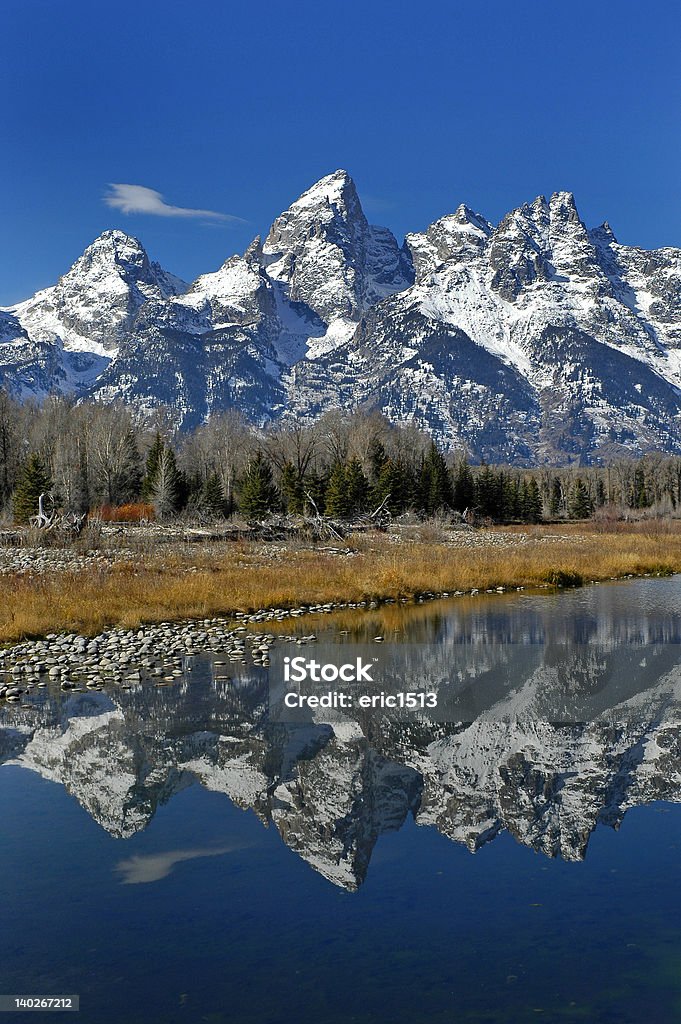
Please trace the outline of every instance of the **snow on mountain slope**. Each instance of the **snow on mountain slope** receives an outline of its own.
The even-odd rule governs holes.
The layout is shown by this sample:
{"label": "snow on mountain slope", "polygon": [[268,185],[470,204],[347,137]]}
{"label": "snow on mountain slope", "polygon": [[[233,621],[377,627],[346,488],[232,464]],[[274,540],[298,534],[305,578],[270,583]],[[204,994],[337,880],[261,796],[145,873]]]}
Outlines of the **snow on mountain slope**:
{"label": "snow on mountain slope", "polygon": [[[313,416],[348,394],[356,404],[375,405],[394,419],[413,420],[449,444],[494,461],[563,461],[566,457],[603,458],[658,449],[681,451],[680,359],[677,348],[681,306],[679,250],[659,250],[647,263],[638,252],[619,247],[601,231],[589,232],[580,219],[571,193],[560,192],[510,212],[496,228],[464,205],[422,233],[406,236],[416,273],[416,284],[370,308],[351,338],[331,353],[297,365],[291,377],[291,403],[300,415]],[[656,324],[646,317],[654,306]]]}
{"label": "snow on mountain slope", "polygon": [[[668,368],[660,344],[645,317],[645,308],[625,299],[622,275],[617,275],[616,256],[601,230],[589,233],[579,217],[572,194],[564,192],[554,194],[548,203],[543,197],[508,214],[495,230],[480,230],[476,225],[483,219],[468,213],[468,232],[453,236],[448,255],[442,237],[437,258],[419,258],[416,294],[423,312],[434,319],[460,327],[477,343],[519,369],[537,387],[551,379],[531,345],[547,327],[577,329],[661,372]],[[678,324],[681,277],[676,289],[668,288],[664,297],[677,305],[675,312],[665,306],[664,316]],[[408,236],[408,244],[422,255],[425,247],[421,236]],[[681,272],[681,252],[669,260]]]}
{"label": "snow on mountain slope", "polygon": [[230,408],[240,408],[249,419],[264,422],[286,401],[279,380],[281,370],[277,345],[286,331],[279,319],[275,288],[258,263],[260,251],[256,242],[244,257],[231,257],[216,272],[200,276],[185,293],[162,300],[150,300],[141,307],[120,346],[116,358],[99,377],[90,394],[105,401],[120,397],[143,412],[150,412],[161,402],[174,408],[185,426],[194,426],[215,411]]}
{"label": "snow on mountain slope", "polygon": [[366,219],[353,181],[345,171],[339,170],[317,182],[275,220],[263,245],[264,263],[270,277],[288,285],[289,298],[306,304],[328,323],[339,317],[355,321],[363,311],[380,299],[409,285],[413,279],[408,255],[399,248],[389,229],[370,226]]}
{"label": "snow on mountain slope", "polygon": [[[243,257],[233,256],[216,272],[201,276],[182,294],[163,301],[148,301],[129,327],[116,359],[97,381],[91,394],[106,401],[120,395],[145,412],[161,401],[176,408],[185,426],[193,426],[212,413],[228,407],[240,408],[250,419],[262,423],[284,412],[288,401],[282,377],[315,343],[324,352],[351,337],[361,312],[382,296],[409,284],[409,264],[389,231],[367,225],[352,179],[339,171],[312,188],[274,223],[264,246],[256,238]],[[165,367],[159,378],[158,367]]]}
{"label": "snow on mountain slope", "polygon": [[668,247],[650,251],[618,244],[608,224],[588,231],[569,192],[539,198],[508,213],[496,227],[463,204],[420,233],[409,234],[402,249],[387,229],[368,225],[353,180],[341,169],[319,180],[275,220],[263,244],[257,238],[243,256],[234,256],[187,287],[150,261],[140,243],[119,231],[104,232],[56,285],[0,315],[0,378],[15,394],[40,397],[52,390],[128,401],[144,416],[161,403],[174,408],[179,422],[191,428],[215,411],[236,406],[258,424],[288,416],[311,420],[330,408],[376,407],[396,421],[413,421],[447,445],[491,461],[540,462],[593,461],[656,450],[681,453],[681,250]]}
{"label": "snow on mountain slope", "polygon": [[0,334],[0,367],[11,390],[23,397],[31,394],[39,399],[51,391],[80,392],[92,385],[115,355],[137,311],[150,299],[165,297],[183,290],[187,285],[151,261],[139,241],[119,231],[106,231],[91,244],[55,286],[45,289],[8,311],[20,325],[27,340],[18,352],[11,352]]}
{"label": "snow on mountain slope", "polygon": [[164,298],[185,289],[186,285],[155,263],[151,263],[141,243],[120,231],[106,231],[94,241],[55,286],[41,291],[12,310],[33,340],[46,341],[61,340],[66,350],[92,352],[102,355],[112,355],[136,311],[149,299]]}

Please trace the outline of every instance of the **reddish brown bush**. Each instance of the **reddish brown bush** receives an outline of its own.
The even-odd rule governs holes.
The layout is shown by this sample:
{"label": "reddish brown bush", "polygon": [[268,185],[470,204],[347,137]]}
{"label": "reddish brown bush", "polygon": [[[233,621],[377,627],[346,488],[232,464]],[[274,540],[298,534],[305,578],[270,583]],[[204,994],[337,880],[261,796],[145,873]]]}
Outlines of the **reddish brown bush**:
{"label": "reddish brown bush", "polygon": [[149,504],[141,503],[129,503],[120,506],[114,507],[110,505],[103,505],[98,511],[97,515],[102,521],[119,523],[124,522],[133,523],[137,523],[145,519],[152,520],[155,518],[153,506]]}

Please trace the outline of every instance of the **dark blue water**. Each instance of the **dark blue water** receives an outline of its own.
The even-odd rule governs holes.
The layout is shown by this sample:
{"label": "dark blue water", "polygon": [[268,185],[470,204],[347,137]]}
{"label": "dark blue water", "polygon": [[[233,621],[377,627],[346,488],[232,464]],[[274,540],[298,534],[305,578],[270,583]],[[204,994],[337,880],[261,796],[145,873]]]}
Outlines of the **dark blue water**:
{"label": "dark blue water", "polygon": [[[134,694],[52,696],[28,747],[0,768],[0,993],[79,993],[82,1024],[346,1024],[597,1022],[604,1024],[672,1023],[681,1019],[681,816],[674,799],[681,788],[681,716],[674,698],[676,678],[666,663],[659,682],[605,728],[536,724],[474,733],[492,777],[472,774],[470,729],[428,737],[391,730],[337,746],[327,732],[308,738],[268,731],[257,690],[235,712],[218,689],[141,689]],[[619,602],[643,595],[650,604],[651,583],[618,588]],[[569,598],[547,614],[563,620],[586,599]],[[451,751],[435,772],[433,741]],[[662,612],[669,613],[669,591],[660,591]],[[475,810],[480,793],[487,793],[483,810]],[[16,1013],[11,1021],[45,1016]]]}

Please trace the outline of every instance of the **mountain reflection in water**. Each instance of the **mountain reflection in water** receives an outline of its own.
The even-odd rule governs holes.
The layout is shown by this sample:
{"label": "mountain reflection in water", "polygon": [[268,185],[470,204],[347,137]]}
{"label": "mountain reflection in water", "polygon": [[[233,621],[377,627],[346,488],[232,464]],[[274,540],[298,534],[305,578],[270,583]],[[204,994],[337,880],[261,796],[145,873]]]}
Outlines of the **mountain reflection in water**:
{"label": "mountain reflection in water", "polygon": [[[409,816],[474,852],[505,829],[523,844],[550,857],[584,859],[592,831],[601,823],[617,828],[628,808],[658,800],[678,802],[681,794],[681,638],[678,581],[656,580],[586,590],[551,599],[524,596],[408,609],[385,609],[379,626],[404,643],[412,678],[429,669],[419,659],[435,657],[449,668],[462,713],[456,723],[398,722],[376,714],[302,726],[269,721],[267,673],[253,665],[235,667],[232,680],[218,679],[211,656],[195,658],[193,668],[172,687],[143,682],[127,690],[69,693],[51,691],[29,698],[30,706],[0,709],[0,763],[18,764],[62,785],[109,834],[125,839],[146,828],[159,807],[196,782],[275,825],[284,842],[334,885],[355,891],[365,880],[376,841],[383,832],[399,829]],[[150,882],[166,876],[180,860],[227,854],[230,847],[174,850],[147,863],[138,857],[119,862],[121,882]],[[340,622],[329,619],[317,624],[338,640],[364,640],[376,634],[377,622],[366,617]]]}

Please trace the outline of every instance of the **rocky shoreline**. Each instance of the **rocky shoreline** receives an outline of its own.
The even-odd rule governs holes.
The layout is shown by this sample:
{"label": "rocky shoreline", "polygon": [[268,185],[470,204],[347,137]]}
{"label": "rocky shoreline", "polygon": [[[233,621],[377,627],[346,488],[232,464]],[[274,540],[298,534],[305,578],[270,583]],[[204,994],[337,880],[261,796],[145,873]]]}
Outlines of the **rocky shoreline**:
{"label": "rocky shoreline", "polygon": [[80,554],[68,548],[44,548],[18,547],[16,548],[0,548],[0,576],[35,577],[59,573],[76,574],[86,572],[102,572],[110,570],[114,563],[129,560],[135,558],[135,552],[130,549],[122,549],[112,552],[104,552],[93,549]]}
{"label": "rocky shoreline", "polygon": [[[228,618],[221,617],[199,620],[147,624],[137,629],[112,628],[90,637],[74,633],[50,633],[43,639],[31,640],[0,650],[0,704],[20,704],[23,697],[54,683],[64,691],[101,690],[109,685],[127,688],[145,681],[160,685],[172,683],[185,674],[189,659],[201,654],[225,655],[227,662],[268,666],[270,647],[277,641],[303,645],[317,640],[314,632],[306,635],[254,632],[250,629],[259,623],[283,622],[309,615],[328,614],[345,610],[376,610],[380,605],[420,603],[441,599],[524,591],[525,587],[498,587],[490,589],[421,594],[413,602],[406,598],[351,602],[333,602],[289,608],[262,609],[253,613],[239,612]],[[539,589],[555,589],[547,583]],[[629,573],[624,579],[635,578]]]}
{"label": "rocky shoreline", "polygon": [[[136,630],[112,629],[90,638],[74,634],[50,634],[42,640],[29,641],[0,652],[0,701],[17,704],[34,690],[47,687],[49,683],[59,684],[63,691],[90,689],[100,690],[109,685],[128,688],[145,680],[157,684],[173,682],[185,674],[187,660],[198,654],[224,654],[228,662],[243,663],[248,659],[257,665],[267,665],[269,649],[277,638],[274,634],[247,632],[247,624],[274,619],[281,622],[289,615],[304,614],[296,609],[290,612],[278,609],[271,612],[239,617],[229,620],[212,619],[189,623],[164,623],[149,625]],[[302,643],[314,640],[315,636],[291,637],[278,638]]]}
{"label": "rocky shoreline", "polygon": [[[0,705],[20,705],[30,694],[49,685],[67,691],[134,685],[145,679],[159,686],[183,675],[189,658],[202,653],[225,655],[227,662],[247,657],[263,665],[281,624],[309,616],[395,605],[421,604],[432,600],[537,589],[542,591],[599,581],[670,574],[681,564],[669,549],[677,534],[643,537],[633,530],[620,549],[609,535],[584,537],[579,532],[483,530],[449,537],[448,542],[414,545],[395,534],[382,535],[366,549],[317,549],[314,554],[279,544],[193,545],[187,553],[174,536],[159,555],[155,545],[136,547],[126,530],[107,549],[0,548],[0,576],[6,597],[7,646],[0,650]],[[462,561],[469,546],[499,552],[489,562]],[[455,557],[458,547],[462,552],[451,573],[440,573],[441,562]],[[540,549],[550,554],[528,572],[529,561]],[[37,600],[39,610],[23,614],[27,601]],[[353,555],[353,571],[341,569],[348,553]],[[277,581],[288,571],[291,584],[283,589]],[[256,630],[267,623],[278,624],[271,634]],[[305,591],[315,590],[316,603],[305,602]],[[129,607],[135,609],[125,626],[113,624],[124,620]],[[78,632],[61,629],[68,621],[79,627]],[[290,593],[297,591],[299,604],[289,605]],[[311,637],[294,636],[289,641],[311,642]],[[506,568],[506,553],[518,563]],[[224,594],[240,595],[231,604]],[[444,588],[450,580],[462,589]],[[598,563],[603,550],[609,558]],[[191,600],[179,600],[186,591]]]}
{"label": "rocky shoreline", "polygon": [[[302,645],[316,641],[316,635],[288,635],[250,631],[254,625],[267,622],[282,622],[310,614],[328,614],[338,610],[377,606],[376,602],[332,603],[287,609],[264,609],[252,614],[237,613],[229,619],[215,618],[187,622],[150,624],[136,630],[113,628],[91,637],[70,633],[48,635],[43,639],[27,641],[0,651],[0,702],[18,704],[33,691],[47,687],[49,683],[58,684],[63,691],[100,690],[109,685],[128,688],[145,680],[159,685],[173,682],[185,674],[188,660],[200,654],[225,655],[225,663],[250,663],[266,667],[269,663],[269,650],[276,641]],[[218,667],[224,663],[213,661]]]}
{"label": "rocky shoreline", "polygon": [[[276,641],[302,645],[316,641],[314,632],[305,635],[255,632],[251,629],[261,623],[294,620],[307,615],[324,614],[345,610],[377,609],[378,601],[334,602],[291,608],[263,609],[253,613],[238,612],[233,617],[149,624],[137,629],[111,628],[91,638],[73,633],[49,634],[43,639],[31,640],[0,650],[0,703],[20,704],[24,697],[53,683],[59,685],[63,691],[100,690],[109,685],[125,688],[147,681],[159,685],[175,681],[186,673],[187,660],[201,654],[225,655],[226,663],[250,663],[266,667],[269,663],[269,650]],[[416,603],[443,598],[465,596],[463,591],[422,594]],[[388,599],[381,604],[411,603],[405,598],[399,601]],[[488,593],[503,593],[507,589],[500,587]],[[480,592],[475,588],[469,593],[474,596]]]}

